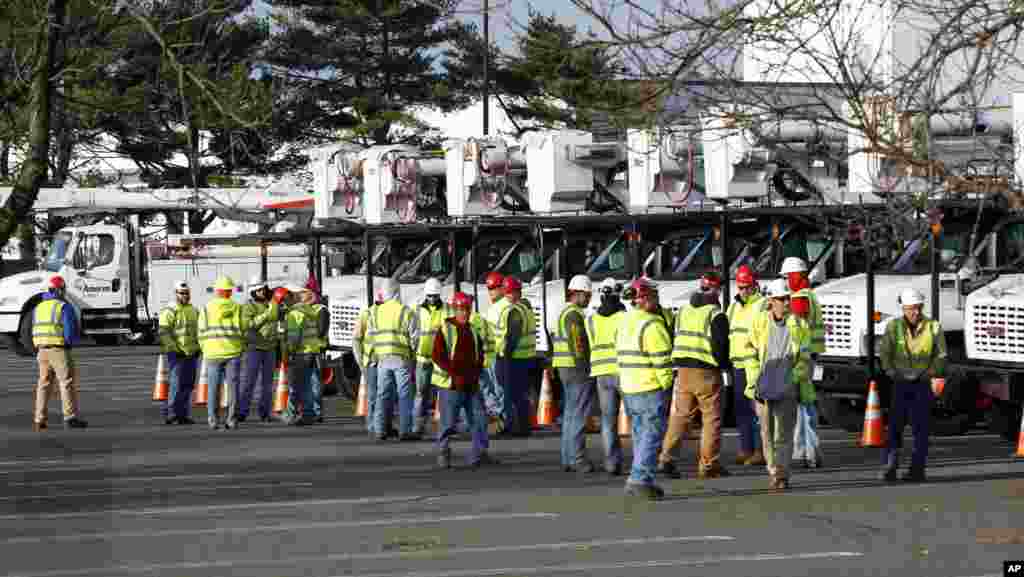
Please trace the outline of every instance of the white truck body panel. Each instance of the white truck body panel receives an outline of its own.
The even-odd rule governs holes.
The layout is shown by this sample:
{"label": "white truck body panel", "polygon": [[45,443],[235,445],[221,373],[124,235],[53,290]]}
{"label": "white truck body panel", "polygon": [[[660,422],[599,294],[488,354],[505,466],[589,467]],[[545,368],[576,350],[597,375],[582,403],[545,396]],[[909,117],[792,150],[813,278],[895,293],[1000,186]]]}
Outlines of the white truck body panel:
{"label": "white truck body panel", "polygon": [[1024,274],[1013,274],[1000,277],[991,283],[971,293],[966,299],[966,317],[964,331],[967,359],[1024,364]]}

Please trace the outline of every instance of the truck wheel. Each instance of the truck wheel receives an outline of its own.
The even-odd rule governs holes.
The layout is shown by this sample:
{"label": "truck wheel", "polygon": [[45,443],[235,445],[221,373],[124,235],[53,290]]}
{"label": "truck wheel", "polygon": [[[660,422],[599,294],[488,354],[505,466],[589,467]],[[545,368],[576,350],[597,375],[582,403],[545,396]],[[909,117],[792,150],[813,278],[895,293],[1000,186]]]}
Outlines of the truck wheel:
{"label": "truck wheel", "polygon": [[335,369],[335,380],[337,383],[339,391],[344,397],[353,402],[357,401],[359,385],[361,378],[361,372],[352,354],[346,351],[336,362]]}
{"label": "truck wheel", "polygon": [[101,335],[94,335],[93,339],[98,345],[103,346],[116,346],[120,344],[120,335],[113,335],[103,334]]}
{"label": "truck wheel", "polygon": [[19,325],[19,329],[17,335],[11,335],[9,339],[9,346],[18,356],[27,357],[33,356],[34,348],[32,342],[32,320],[30,316],[34,307],[22,315]]}
{"label": "truck wheel", "polygon": [[972,424],[972,420],[969,415],[964,414],[942,415],[934,415],[933,413],[929,427],[929,435],[934,436],[954,436],[966,434],[970,429]]}
{"label": "truck wheel", "polygon": [[825,394],[818,399],[818,405],[823,417],[831,426],[839,428],[850,433],[860,433],[864,424],[863,407],[853,404],[850,399],[835,397]]}

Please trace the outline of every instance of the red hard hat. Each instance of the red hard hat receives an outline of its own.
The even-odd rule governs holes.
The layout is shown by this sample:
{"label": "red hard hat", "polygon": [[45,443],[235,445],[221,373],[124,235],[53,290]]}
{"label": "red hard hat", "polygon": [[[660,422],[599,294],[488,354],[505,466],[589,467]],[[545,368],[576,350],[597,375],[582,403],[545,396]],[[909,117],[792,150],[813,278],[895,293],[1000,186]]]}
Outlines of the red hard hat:
{"label": "red hard hat", "polygon": [[278,304],[280,304],[286,299],[289,294],[289,290],[283,287],[278,287],[274,292],[273,297],[273,301]]}
{"label": "red hard hat", "polygon": [[747,265],[743,265],[738,268],[736,275],[736,281],[738,286],[749,286],[754,284],[755,280],[753,270]]}
{"label": "red hard hat", "polygon": [[452,307],[459,308],[468,309],[472,307],[473,299],[468,295],[460,291],[455,293],[450,300],[450,304]]}
{"label": "red hard hat", "polygon": [[716,289],[721,287],[721,279],[717,273],[713,272],[707,272],[700,278],[700,285],[702,289]]}
{"label": "red hard hat", "polygon": [[637,296],[657,292],[657,286],[649,279],[645,277],[640,277],[633,281],[630,286],[636,293]]}
{"label": "red hard hat", "polygon": [[517,277],[509,276],[504,278],[503,284],[503,288],[507,291],[512,291],[521,290],[522,284]]}
{"label": "red hard hat", "polygon": [[485,280],[486,286],[489,289],[496,289],[501,288],[505,279],[504,279],[503,275],[495,271],[493,271],[488,273]]}
{"label": "red hard hat", "polygon": [[66,287],[65,282],[62,276],[55,276],[50,279],[49,283],[49,287],[53,289],[61,289]]}

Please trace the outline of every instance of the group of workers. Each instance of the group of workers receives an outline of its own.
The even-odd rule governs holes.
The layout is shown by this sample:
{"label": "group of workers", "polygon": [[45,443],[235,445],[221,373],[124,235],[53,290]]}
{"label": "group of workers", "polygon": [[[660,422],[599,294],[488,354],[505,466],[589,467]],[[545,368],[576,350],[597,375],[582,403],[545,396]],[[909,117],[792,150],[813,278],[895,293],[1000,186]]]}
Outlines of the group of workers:
{"label": "group of workers", "polygon": [[[772,490],[787,489],[792,459],[821,468],[812,370],[826,340],[821,308],[810,288],[805,261],[791,256],[762,296],[752,270],[744,264],[736,272],[736,298],[723,312],[720,277],[710,272],[676,314],[661,305],[657,284],[646,277],[637,278],[625,289],[612,278],[600,283],[600,304],[588,314],[593,292],[589,277],[573,277],[551,343],[551,365],[562,384],[561,466],[565,472],[597,472],[586,453],[586,425],[596,394],[602,412],[603,470],[614,475],[624,474],[623,452],[617,432],[620,403],[631,422],[633,458],[625,493],[655,500],[665,495],[654,476],[681,477],[676,463],[681,442],[699,412],[702,421],[697,477],[709,479],[730,475],[721,462],[722,388],[731,380],[740,443],[736,464],[766,465]],[[496,415],[503,436],[528,436],[531,428],[528,392],[536,360],[536,315],[518,279],[493,272],[485,277],[490,304],[483,316],[474,311],[473,298],[461,291],[442,303],[440,281],[427,279],[421,306],[403,305],[399,283],[391,278],[376,292],[374,304],[362,311],[353,333],[353,352],[366,380],[367,429],[374,439],[420,440],[433,406],[439,415],[440,429],[436,438],[439,467],[451,467],[451,444],[460,416],[472,437],[470,466],[498,463],[489,453],[488,412]],[[290,395],[283,421],[305,426],[322,419],[319,359],[327,344],[328,313],[311,288],[294,286],[274,290],[259,278],[252,281],[251,301],[243,305],[232,300],[235,282],[223,277],[215,284],[215,298],[199,311],[191,304],[188,284],[177,285],[175,302],[159,314],[160,344],[170,372],[170,396],[160,409],[166,423],[191,424],[190,401],[200,354],[206,362],[209,428],[233,429],[246,419],[256,390],[260,420],[271,421],[272,373],[282,357],[287,360]],[[910,288],[899,296],[904,316],[889,323],[881,341],[880,364],[892,383],[888,446],[883,452],[883,480],[895,481],[904,426],[909,418],[914,437],[911,465],[903,480],[924,481],[932,390],[929,380],[943,377],[947,349],[940,324],[922,315],[924,295]],[[86,428],[79,414],[77,371],[71,353],[81,333],[73,307],[66,300],[63,279],[57,276],[34,311],[32,332],[39,365],[34,430],[46,429],[46,406],[54,380],[60,384],[66,428]],[[227,409],[219,413],[218,392],[226,381]],[[391,423],[397,401],[398,429]]]}

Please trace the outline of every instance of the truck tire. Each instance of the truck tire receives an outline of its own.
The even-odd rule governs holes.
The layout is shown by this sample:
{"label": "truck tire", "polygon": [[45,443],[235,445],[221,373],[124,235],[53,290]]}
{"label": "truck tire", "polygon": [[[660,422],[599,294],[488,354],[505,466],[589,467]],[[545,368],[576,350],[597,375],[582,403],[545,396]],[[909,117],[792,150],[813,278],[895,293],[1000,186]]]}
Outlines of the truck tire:
{"label": "truck tire", "polygon": [[938,415],[933,414],[929,426],[929,436],[956,436],[966,434],[970,429],[972,425],[972,419],[968,414]]}
{"label": "truck tire", "polygon": [[34,348],[32,342],[32,323],[31,314],[35,307],[31,307],[28,311],[23,313],[20,320],[18,334],[10,336],[9,346],[18,356],[27,357],[33,356],[34,352]]}
{"label": "truck tire", "polygon": [[828,424],[851,433],[860,433],[864,425],[863,402],[859,405],[851,403],[849,399],[835,397],[824,393],[817,402],[822,416]]}
{"label": "truck tire", "polygon": [[103,346],[118,346],[121,342],[120,335],[115,335],[102,334],[100,335],[94,335],[92,338],[98,345]]}

